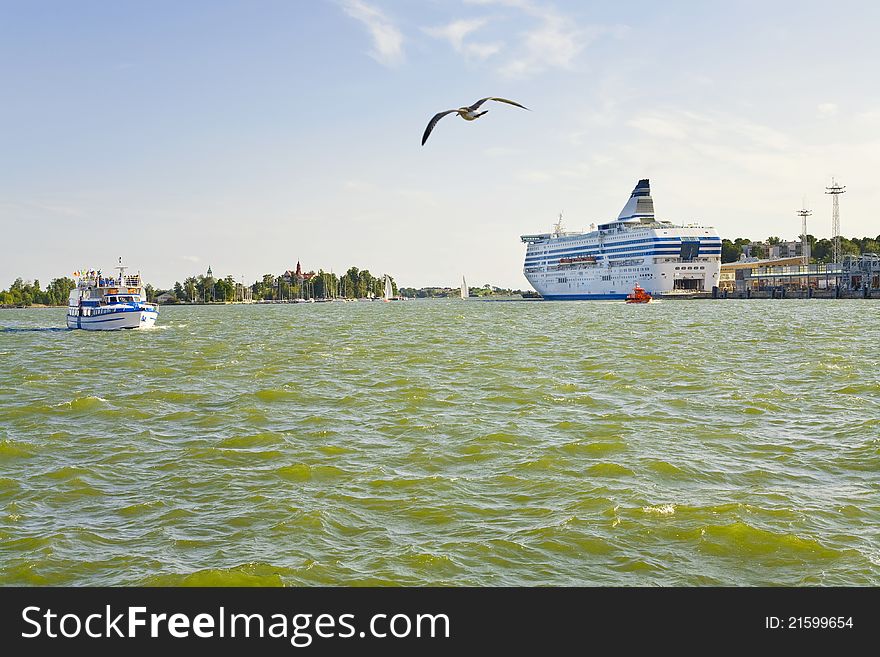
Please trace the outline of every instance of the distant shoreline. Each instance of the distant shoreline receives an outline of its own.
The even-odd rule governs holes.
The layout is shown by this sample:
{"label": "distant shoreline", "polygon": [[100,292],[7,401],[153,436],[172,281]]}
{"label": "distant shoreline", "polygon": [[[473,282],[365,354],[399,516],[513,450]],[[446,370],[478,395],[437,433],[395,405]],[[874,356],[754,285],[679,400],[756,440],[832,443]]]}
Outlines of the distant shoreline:
{"label": "distant shoreline", "polygon": [[[859,293],[849,293],[836,297],[832,294],[815,294],[811,297],[804,295],[789,294],[784,296],[773,295],[769,292],[761,291],[747,296],[739,293],[726,296],[720,295],[715,299],[708,293],[688,295],[660,296],[657,300],[672,301],[681,301],[704,300],[714,301],[737,300],[857,300],[880,300],[880,296],[872,295],[866,297]],[[283,301],[251,302],[232,301],[228,302],[207,302],[159,304],[162,308],[177,307],[208,306],[218,307],[238,305],[251,306],[282,305],[297,305],[303,302]],[[517,298],[484,296],[486,297],[473,297],[462,300],[470,303],[477,302],[497,302],[546,301],[539,297],[529,297]],[[65,309],[66,305],[31,304],[26,306],[22,305],[0,305],[0,310],[53,309]],[[419,298],[407,298],[407,301],[417,301],[421,302],[447,300],[457,301],[456,297],[449,297]],[[335,303],[342,303],[341,299],[325,301],[316,301],[316,303],[326,303],[331,301]],[[381,301],[381,299],[365,299],[361,300],[351,299],[347,301]]]}

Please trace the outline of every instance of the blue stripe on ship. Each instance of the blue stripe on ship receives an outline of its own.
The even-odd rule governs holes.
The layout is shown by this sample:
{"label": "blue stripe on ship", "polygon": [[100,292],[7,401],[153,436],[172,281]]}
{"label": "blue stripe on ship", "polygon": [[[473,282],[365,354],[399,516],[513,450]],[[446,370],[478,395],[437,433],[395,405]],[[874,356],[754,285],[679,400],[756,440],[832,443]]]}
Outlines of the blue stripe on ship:
{"label": "blue stripe on ship", "polygon": [[[624,240],[610,240],[606,239],[606,245],[618,247],[622,246],[647,244],[667,242],[680,242],[683,237],[656,237],[652,238],[644,238]],[[566,246],[562,245],[558,248],[547,250],[545,254],[561,253],[567,250],[582,248],[585,246],[599,246],[597,241],[592,245],[588,245]],[[701,242],[721,244],[721,237],[694,236],[693,240],[698,238]],[[690,236],[683,236],[687,238]]]}
{"label": "blue stripe on ship", "polygon": [[[542,251],[535,249],[527,249],[526,257],[564,255],[584,249],[596,249],[601,251],[639,249],[648,249],[652,248],[661,249],[673,249],[680,248],[682,242],[680,238],[675,238],[675,242],[669,241],[652,241],[626,242],[598,244],[599,243],[582,244],[561,249],[553,249]],[[699,242],[701,248],[721,248],[721,243],[716,240],[704,240]]]}
{"label": "blue stripe on ship", "polygon": [[[559,248],[544,250],[539,252],[542,255],[562,254],[585,248],[630,248],[652,246],[659,247],[672,248],[680,245],[683,238],[654,238],[656,239],[606,241],[603,245],[594,240],[589,243],[566,246]],[[721,246],[721,240],[712,238],[702,238],[699,243],[704,246]],[[534,253],[538,252],[537,248],[532,247],[527,249],[527,253]]]}
{"label": "blue stripe on ship", "polygon": [[[634,257],[659,256],[677,256],[681,253],[679,249],[673,250],[638,251],[622,253],[615,253],[615,249],[607,249],[603,252],[593,251],[574,252],[576,253],[567,254],[572,257],[588,255],[596,256],[597,260],[602,259],[624,259]],[[525,259],[525,265],[554,263],[558,260],[558,256],[538,256]],[[718,255],[722,252],[720,248],[709,248],[701,247],[698,256],[709,255]],[[610,253],[614,255],[603,255]]]}
{"label": "blue stripe on ship", "polygon": [[[79,323],[98,323],[117,320],[124,318],[112,316],[102,318],[84,317],[77,317]],[[154,314],[158,316],[158,311],[142,311],[133,309],[133,310],[116,311],[111,315],[116,315],[134,312],[143,312],[149,314]]]}
{"label": "blue stripe on ship", "polygon": [[621,300],[627,298],[627,293],[621,293],[617,294],[580,294],[558,295],[543,295],[542,298],[549,301],[559,300],[563,301],[572,300]]}

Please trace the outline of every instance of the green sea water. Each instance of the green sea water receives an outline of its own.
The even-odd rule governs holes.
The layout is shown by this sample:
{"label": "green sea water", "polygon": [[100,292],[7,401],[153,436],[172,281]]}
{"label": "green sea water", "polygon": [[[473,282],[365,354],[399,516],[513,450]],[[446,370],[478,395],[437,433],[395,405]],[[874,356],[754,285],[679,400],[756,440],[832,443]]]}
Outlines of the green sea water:
{"label": "green sea water", "polygon": [[156,329],[100,333],[64,330],[64,309],[0,310],[0,585],[880,585],[880,304],[867,301],[790,300],[664,301],[639,307],[617,302],[484,303],[453,301],[162,308]]}

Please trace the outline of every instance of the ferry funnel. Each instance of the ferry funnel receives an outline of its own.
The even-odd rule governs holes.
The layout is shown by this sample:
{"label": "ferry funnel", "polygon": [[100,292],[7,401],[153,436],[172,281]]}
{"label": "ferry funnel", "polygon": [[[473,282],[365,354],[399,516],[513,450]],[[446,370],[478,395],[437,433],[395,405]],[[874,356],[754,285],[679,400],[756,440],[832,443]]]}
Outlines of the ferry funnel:
{"label": "ferry funnel", "polygon": [[653,220],[654,216],[654,208],[650,190],[650,184],[649,179],[640,179],[636,185],[629,199],[617,218],[617,221],[629,222],[640,221],[644,219]]}

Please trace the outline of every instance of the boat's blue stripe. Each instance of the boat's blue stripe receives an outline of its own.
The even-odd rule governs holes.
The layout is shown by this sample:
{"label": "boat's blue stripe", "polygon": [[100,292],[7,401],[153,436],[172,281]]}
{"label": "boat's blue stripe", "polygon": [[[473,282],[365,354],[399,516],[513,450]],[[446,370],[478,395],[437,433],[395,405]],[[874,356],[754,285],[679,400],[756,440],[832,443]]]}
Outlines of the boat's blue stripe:
{"label": "boat's blue stripe", "polygon": [[[112,317],[99,318],[85,317],[77,317],[82,323],[99,323],[109,321],[113,321],[119,319],[124,319],[121,317]],[[154,314],[158,315],[158,312],[150,311],[142,311],[142,312]],[[113,313],[116,314],[123,314],[121,313]],[[132,311],[125,311],[126,313]]]}
{"label": "boat's blue stripe", "polygon": [[[140,307],[126,307],[124,308],[116,309],[112,309],[108,312],[98,314],[93,316],[107,315],[128,313],[133,312],[141,312],[154,313],[158,314],[158,310],[151,310]],[[68,308],[71,309],[70,305]],[[88,316],[82,316],[85,317],[90,317]]]}

